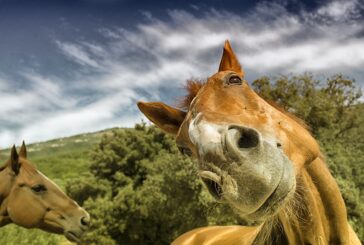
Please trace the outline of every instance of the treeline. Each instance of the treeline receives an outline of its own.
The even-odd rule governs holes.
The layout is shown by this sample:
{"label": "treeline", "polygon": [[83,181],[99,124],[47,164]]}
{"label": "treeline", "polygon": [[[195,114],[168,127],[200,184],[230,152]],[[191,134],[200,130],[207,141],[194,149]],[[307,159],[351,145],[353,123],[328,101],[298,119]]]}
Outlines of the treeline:
{"label": "treeline", "polygon": [[[89,174],[67,184],[67,192],[88,210],[93,218],[92,229],[83,240],[83,244],[168,244],[182,233],[197,227],[218,224],[245,224],[244,220],[238,217],[226,206],[216,203],[207,192],[197,176],[196,162],[179,154],[173,139],[154,127],[149,127],[142,123],[136,125],[134,129],[116,129],[110,134],[105,134],[99,144],[91,153],[92,161]],[[328,166],[338,182],[347,205],[350,222],[364,242],[364,172],[363,168],[364,156],[364,105],[358,102],[361,94],[354,81],[341,75],[336,75],[324,81],[316,80],[310,73],[299,76],[284,76],[274,79],[264,77],[253,82],[252,86],[263,98],[273,101],[306,122],[311,129],[312,133],[319,142],[326,157]]]}

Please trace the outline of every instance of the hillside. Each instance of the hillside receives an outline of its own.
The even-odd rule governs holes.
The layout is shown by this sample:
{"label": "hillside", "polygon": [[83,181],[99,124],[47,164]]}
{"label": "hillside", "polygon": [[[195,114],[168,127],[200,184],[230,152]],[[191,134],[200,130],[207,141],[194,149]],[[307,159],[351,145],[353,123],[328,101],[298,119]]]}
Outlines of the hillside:
{"label": "hillside", "polygon": [[[89,162],[89,153],[99,142],[103,134],[111,132],[113,129],[107,129],[101,131],[83,134],[36,143],[31,144],[27,144],[28,158],[32,163],[36,165],[38,169],[62,187],[63,187],[66,181],[70,179],[75,178],[88,170]],[[2,149],[0,152],[0,164],[2,165],[8,158],[10,153],[10,149]]]}

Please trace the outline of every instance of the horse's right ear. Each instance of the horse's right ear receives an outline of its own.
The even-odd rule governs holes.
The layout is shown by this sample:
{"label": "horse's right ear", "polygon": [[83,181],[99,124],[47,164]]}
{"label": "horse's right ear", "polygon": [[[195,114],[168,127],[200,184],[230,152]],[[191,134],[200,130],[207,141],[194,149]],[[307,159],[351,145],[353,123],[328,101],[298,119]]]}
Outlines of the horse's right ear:
{"label": "horse's right ear", "polygon": [[14,144],[11,150],[10,162],[12,170],[17,174],[19,173],[20,165],[19,160],[19,156],[16,149],[15,145]]}
{"label": "horse's right ear", "polygon": [[19,152],[19,156],[26,159],[27,157],[27,151],[26,146],[24,141],[23,140],[22,145]]}
{"label": "horse's right ear", "polygon": [[163,103],[159,102],[138,102],[138,106],[141,112],[150,120],[164,131],[171,134],[176,135],[187,113],[178,109],[169,106]]}
{"label": "horse's right ear", "polygon": [[223,54],[220,62],[219,71],[233,71],[244,77],[244,72],[231,46],[229,41],[227,40],[226,40],[224,45]]}

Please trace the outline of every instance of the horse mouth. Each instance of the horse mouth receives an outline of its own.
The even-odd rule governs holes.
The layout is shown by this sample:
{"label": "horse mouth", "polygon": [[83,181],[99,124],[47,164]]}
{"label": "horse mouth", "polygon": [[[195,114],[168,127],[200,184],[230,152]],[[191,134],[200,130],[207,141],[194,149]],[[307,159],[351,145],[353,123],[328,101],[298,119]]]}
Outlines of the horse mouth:
{"label": "horse mouth", "polygon": [[70,241],[76,243],[78,243],[80,240],[81,234],[77,234],[76,232],[70,231],[66,231],[65,233],[65,237]]}
{"label": "horse mouth", "polygon": [[202,180],[206,186],[211,195],[217,200],[222,200],[223,190],[221,186],[221,178],[212,172],[206,171],[202,171],[200,174],[200,176]]}

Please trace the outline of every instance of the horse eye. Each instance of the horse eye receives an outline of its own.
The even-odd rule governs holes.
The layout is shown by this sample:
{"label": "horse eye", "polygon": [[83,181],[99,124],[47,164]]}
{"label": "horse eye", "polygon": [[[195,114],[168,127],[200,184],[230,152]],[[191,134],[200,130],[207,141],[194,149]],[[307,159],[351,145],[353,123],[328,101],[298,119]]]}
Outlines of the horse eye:
{"label": "horse eye", "polygon": [[192,156],[192,152],[189,148],[180,146],[178,146],[179,151],[184,155],[188,156]]}
{"label": "horse eye", "polygon": [[240,77],[236,76],[233,76],[229,78],[229,82],[227,83],[232,84],[238,85],[242,84],[242,81]]}
{"label": "horse eye", "polygon": [[37,193],[45,192],[47,190],[45,186],[40,184],[39,184],[37,185],[36,185],[32,187],[31,186],[32,191],[36,192]]}

